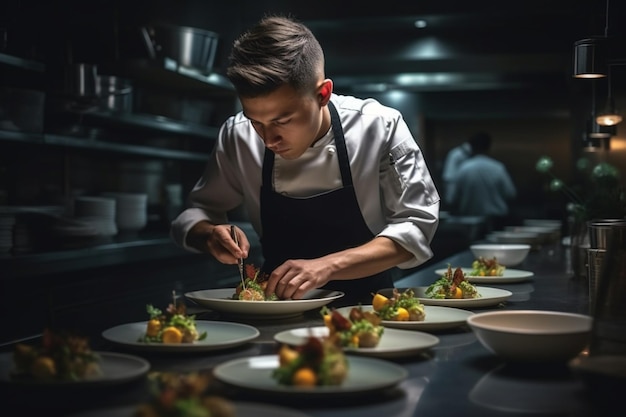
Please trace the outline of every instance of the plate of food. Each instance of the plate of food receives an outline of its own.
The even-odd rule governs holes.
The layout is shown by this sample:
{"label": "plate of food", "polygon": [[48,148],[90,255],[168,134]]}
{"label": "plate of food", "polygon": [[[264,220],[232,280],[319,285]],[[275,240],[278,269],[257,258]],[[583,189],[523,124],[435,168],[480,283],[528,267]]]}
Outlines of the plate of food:
{"label": "plate of food", "polygon": [[218,394],[212,386],[213,379],[209,371],[195,371],[190,373],[170,372],[151,372],[148,378],[150,395],[144,402],[134,405],[87,410],[76,414],[72,414],[73,417],[127,417],[150,416],[180,416],[253,417],[264,415],[271,415],[275,417],[305,417],[306,415],[292,409],[259,403],[234,401]]}
{"label": "plate of food", "polygon": [[[461,268],[467,280],[472,283],[516,283],[531,280],[534,275],[534,272],[507,268],[502,271],[500,275],[471,275],[476,272],[471,268]],[[448,269],[439,269],[434,272],[440,276],[446,273]]]}
{"label": "plate of food", "polygon": [[[460,308],[479,308],[483,307],[494,306],[506,301],[510,297],[512,296],[512,292],[507,290],[496,288],[479,286],[475,287],[477,292],[477,298],[432,298],[426,294],[429,287],[425,286],[419,287],[411,287],[422,303],[426,305],[451,307]],[[383,294],[393,291],[392,289],[383,289],[378,291]]]}
{"label": "plate of food", "polygon": [[[429,305],[424,305],[424,316],[423,320],[408,320],[404,321],[390,320],[382,320],[382,325],[386,328],[392,328],[404,330],[437,331],[449,329],[465,325],[468,317],[474,314],[473,312],[457,308]],[[353,306],[336,309],[343,314],[348,313]],[[362,305],[363,310],[368,311],[374,311],[373,305]]]}
{"label": "plate of food", "polygon": [[[354,347],[348,346],[344,347],[346,352],[367,356],[382,358],[390,358],[403,357],[415,355],[437,345],[440,341],[437,337],[427,333],[395,329],[391,328],[385,328],[380,336],[380,340],[376,346],[368,347]],[[314,327],[290,329],[274,334],[274,340],[280,343],[296,346],[304,344],[309,336],[322,337],[328,337],[330,333],[329,328],[325,326],[318,326]]]}
{"label": "plate of food", "polygon": [[[258,402],[238,402],[233,402],[231,414],[220,414],[220,417],[257,417],[261,416],[284,417],[310,417],[309,415],[297,410],[291,408],[275,405],[266,404]],[[125,406],[95,409],[88,410],[74,414],[67,417],[137,417],[138,406]]]}
{"label": "plate of food", "polygon": [[130,355],[118,353],[91,350],[87,338],[74,334],[44,329],[42,345],[33,345],[20,343],[15,346],[13,352],[0,353],[0,382],[17,386],[54,388],[58,387],[62,388],[90,386],[104,386],[124,383],[137,379],[146,375],[150,369],[150,364],[145,359]]}
{"label": "plate of food", "polygon": [[327,338],[310,337],[304,345],[293,348],[283,344],[278,355],[264,355],[234,359],[216,366],[213,371],[215,378],[225,384],[238,388],[268,395],[276,394],[281,396],[286,395],[292,398],[342,398],[375,393],[379,394],[381,390],[392,388],[408,377],[408,372],[405,368],[387,360],[353,355],[344,355],[343,349]]}
{"label": "plate of food", "polygon": [[207,335],[201,339],[188,342],[170,343],[164,343],[158,340],[150,341],[145,338],[150,322],[146,321],[123,324],[105,330],[102,334],[103,338],[115,344],[134,350],[161,352],[176,352],[209,351],[218,350],[242,345],[256,339],[260,334],[258,329],[250,325],[228,322],[195,320],[195,328],[199,335]]}
{"label": "plate of food", "polygon": [[236,288],[222,288],[220,289],[214,289],[194,291],[185,293],[185,297],[202,307],[219,312],[240,316],[244,316],[256,318],[281,318],[301,315],[306,311],[320,308],[344,296],[344,292],[319,289],[312,290],[307,293],[304,298],[296,300],[241,300],[234,297],[236,293]]}

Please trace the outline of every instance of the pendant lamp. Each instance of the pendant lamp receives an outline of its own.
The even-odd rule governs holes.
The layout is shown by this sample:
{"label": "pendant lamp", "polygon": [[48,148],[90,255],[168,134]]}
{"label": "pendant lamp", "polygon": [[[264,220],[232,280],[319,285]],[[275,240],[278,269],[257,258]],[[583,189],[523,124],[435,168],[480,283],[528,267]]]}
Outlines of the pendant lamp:
{"label": "pendant lamp", "polygon": [[607,76],[607,70],[606,38],[587,38],[575,42],[574,47],[574,72],[573,76],[576,78],[602,78]]}
{"label": "pendant lamp", "polygon": [[621,115],[616,111],[614,99],[612,94],[611,81],[611,65],[608,66],[607,85],[607,100],[605,108],[597,115],[596,120],[597,124],[601,126],[614,126],[620,123],[623,119]]}

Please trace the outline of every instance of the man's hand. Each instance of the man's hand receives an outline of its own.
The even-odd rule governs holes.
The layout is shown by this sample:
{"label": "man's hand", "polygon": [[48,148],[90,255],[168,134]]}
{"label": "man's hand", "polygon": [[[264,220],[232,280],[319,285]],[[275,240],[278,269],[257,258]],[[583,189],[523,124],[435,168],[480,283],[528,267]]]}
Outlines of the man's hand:
{"label": "man's hand", "polygon": [[244,232],[235,225],[235,231],[238,235],[239,247],[231,237],[229,224],[214,225],[206,221],[202,221],[193,226],[188,233],[187,238],[187,244],[192,247],[204,253],[209,253],[222,263],[227,264],[236,264],[239,258],[247,258],[250,246],[250,244]]}
{"label": "man's hand", "polygon": [[274,291],[280,299],[300,299],[309,291],[324,286],[329,280],[331,272],[327,262],[319,258],[310,260],[289,260],[278,267],[271,273],[265,292],[267,294],[272,294]]}

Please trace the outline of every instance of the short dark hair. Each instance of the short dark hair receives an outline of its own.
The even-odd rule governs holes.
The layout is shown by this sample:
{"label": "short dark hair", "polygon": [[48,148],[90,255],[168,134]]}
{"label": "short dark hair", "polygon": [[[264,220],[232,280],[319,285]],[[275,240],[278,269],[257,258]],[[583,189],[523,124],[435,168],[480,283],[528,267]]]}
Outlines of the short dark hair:
{"label": "short dark hair", "polygon": [[283,85],[288,84],[298,91],[302,92],[315,89],[319,74],[324,72],[324,56],[323,51],[318,41],[311,31],[303,24],[290,17],[276,16],[267,16],[235,40],[229,59],[229,65],[226,72],[227,76],[234,85],[238,95],[245,97],[257,97],[270,93]]}
{"label": "short dark hair", "polygon": [[472,151],[474,154],[479,153],[484,153],[488,152],[491,146],[491,141],[492,141],[491,137],[488,133],[484,132],[478,132],[471,136],[468,140],[472,148]]}

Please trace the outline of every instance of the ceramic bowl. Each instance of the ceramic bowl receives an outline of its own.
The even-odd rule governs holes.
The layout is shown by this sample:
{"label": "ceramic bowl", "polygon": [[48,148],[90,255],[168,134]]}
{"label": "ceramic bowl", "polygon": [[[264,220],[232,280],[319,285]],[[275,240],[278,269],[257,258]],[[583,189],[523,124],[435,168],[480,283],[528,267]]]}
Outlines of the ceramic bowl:
{"label": "ceramic bowl", "polygon": [[495,257],[498,263],[505,266],[514,266],[523,262],[526,258],[532,246],[528,244],[472,244],[470,249],[476,259],[477,258],[482,257],[486,259],[491,259]]}
{"label": "ceramic bowl", "polygon": [[592,325],[592,318],[587,315],[563,312],[538,310],[508,310],[504,311],[493,311],[478,313],[468,317],[467,322],[481,344],[491,352],[507,360],[514,361],[537,362],[560,362],[567,361],[575,357],[585,349],[590,341]]}

